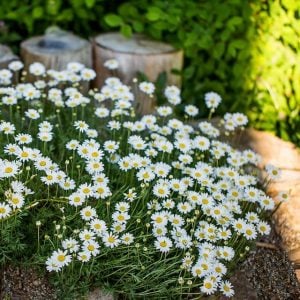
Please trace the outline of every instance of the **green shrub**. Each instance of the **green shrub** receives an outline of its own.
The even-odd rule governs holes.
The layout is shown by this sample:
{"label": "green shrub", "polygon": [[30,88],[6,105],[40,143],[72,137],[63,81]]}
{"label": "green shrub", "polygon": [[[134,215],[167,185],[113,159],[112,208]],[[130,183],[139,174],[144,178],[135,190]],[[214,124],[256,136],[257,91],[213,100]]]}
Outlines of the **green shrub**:
{"label": "green shrub", "polygon": [[300,140],[300,120],[299,116],[300,104],[300,85],[299,81],[300,67],[296,63],[299,56],[299,41],[300,27],[299,12],[300,6],[298,0],[285,0],[247,1],[235,0],[223,1],[213,0],[209,1],[179,0],[170,1],[158,0],[105,1],[97,0],[47,0],[23,1],[21,6],[19,0],[6,2],[0,9],[0,18],[8,24],[10,34],[4,35],[0,41],[6,40],[14,42],[29,35],[40,34],[50,25],[56,24],[86,37],[100,31],[119,30],[128,37],[134,32],[144,33],[156,39],[163,40],[185,50],[185,67],[183,73],[183,84],[185,100],[197,104],[206,91],[215,90],[224,96],[223,111],[238,109],[247,113],[253,125],[258,128],[272,131],[285,139],[289,139],[298,144]]}

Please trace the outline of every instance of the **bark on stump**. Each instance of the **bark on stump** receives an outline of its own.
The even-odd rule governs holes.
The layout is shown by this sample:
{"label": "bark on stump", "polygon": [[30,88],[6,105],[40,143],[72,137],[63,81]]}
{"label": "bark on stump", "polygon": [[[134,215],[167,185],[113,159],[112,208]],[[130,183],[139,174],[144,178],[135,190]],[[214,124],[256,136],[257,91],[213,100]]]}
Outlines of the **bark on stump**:
{"label": "bark on stump", "polygon": [[3,69],[8,67],[8,64],[14,60],[18,60],[18,57],[15,55],[13,53],[9,47],[4,45],[1,45],[0,43],[0,69]]}
{"label": "bark on stump", "polygon": [[[31,63],[38,62],[44,64],[47,69],[64,70],[69,62],[78,62],[83,64],[88,68],[92,67],[92,48],[90,42],[79,37],[71,33],[59,30],[59,31],[51,33],[41,36],[33,37],[21,43],[21,54],[26,70]],[[32,75],[29,79],[32,79]]]}
{"label": "bark on stump", "polygon": [[[101,87],[107,77],[116,76],[120,78],[122,82],[133,87],[134,92],[139,113],[144,114],[152,113],[156,103],[155,98],[151,98],[138,90],[137,85],[133,85],[133,80],[137,75],[138,72],[145,74],[152,82],[156,80],[159,75],[163,72],[167,72],[167,81],[168,85],[172,85],[181,86],[181,79],[179,75],[172,74],[172,70],[177,70],[181,71],[183,66],[183,50],[177,50],[170,45],[164,43],[151,40],[144,36],[137,34],[128,39],[117,33],[107,33],[96,36],[93,40],[94,56],[94,68],[97,74],[97,77],[94,83],[97,88]],[[118,70],[110,70],[103,66],[108,59],[116,59],[119,64]]]}

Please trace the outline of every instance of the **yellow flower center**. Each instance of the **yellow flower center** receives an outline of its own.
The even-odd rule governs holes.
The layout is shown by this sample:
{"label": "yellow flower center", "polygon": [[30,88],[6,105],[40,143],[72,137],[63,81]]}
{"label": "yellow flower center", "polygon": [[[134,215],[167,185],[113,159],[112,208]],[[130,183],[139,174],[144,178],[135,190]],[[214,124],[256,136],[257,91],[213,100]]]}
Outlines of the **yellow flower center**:
{"label": "yellow flower center", "polygon": [[81,198],[77,196],[78,197],[74,197],[74,202],[77,202],[75,203],[80,202]]}
{"label": "yellow flower center", "polygon": [[163,195],[165,192],[165,190],[161,188],[159,188],[158,191],[159,194]]}
{"label": "yellow flower center", "polygon": [[29,156],[28,152],[23,151],[21,154],[21,157],[25,157],[25,158]]}
{"label": "yellow flower center", "polygon": [[89,244],[91,245],[88,245],[87,249],[90,251],[94,251],[95,247],[96,246]]}
{"label": "yellow flower center", "polygon": [[124,221],[125,219],[126,218],[122,215],[119,215],[118,218],[119,221]]}
{"label": "yellow flower center", "polygon": [[83,193],[86,194],[88,194],[90,191],[90,189],[86,187],[86,188],[83,189]]}
{"label": "yellow flower center", "polygon": [[12,173],[13,172],[13,168],[11,167],[6,167],[4,171],[6,173]]}
{"label": "yellow flower center", "polygon": [[98,157],[99,155],[99,153],[97,152],[93,152],[92,155],[92,157]]}
{"label": "yellow flower center", "polygon": [[166,247],[167,246],[167,242],[166,241],[162,241],[161,243],[160,241],[160,246],[162,247]]}
{"label": "yellow flower center", "polygon": [[94,224],[94,228],[98,230],[101,229],[101,225],[97,223],[98,224]]}
{"label": "yellow flower center", "polygon": [[212,288],[212,284],[209,282],[207,282],[204,284],[205,288],[210,289]]}
{"label": "yellow flower center", "polygon": [[150,177],[149,172],[148,174],[147,172],[143,174],[143,178],[146,179],[148,179]]}
{"label": "yellow flower center", "polygon": [[14,196],[11,200],[12,203],[14,204],[18,204],[20,202],[19,198],[15,197]]}
{"label": "yellow flower center", "polygon": [[155,221],[157,222],[155,223],[162,223],[163,222],[163,218],[161,217],[157,217]]}
{"label": "yellow flower center", "polygon": [[100,187],[98,189],[97,187],[97,192],[100,194],[104,193],[104,188]]}
{"label": "yellow flower center", "polygon": [[64,254],[60,254],[59,256],[58,254],[57,260],[60,262],[64,262],[65,260],[65,255]]}
{"label": "yellow flower center", "polygon": [[109,236],[108,241],[110,243],[114,243],[116,239],[112,236]]}
{"label": "yellow flower center", "polygon": [[251,231],[253,230],[247,229],[246,232],[247,235],[252,235],[253,232]]}

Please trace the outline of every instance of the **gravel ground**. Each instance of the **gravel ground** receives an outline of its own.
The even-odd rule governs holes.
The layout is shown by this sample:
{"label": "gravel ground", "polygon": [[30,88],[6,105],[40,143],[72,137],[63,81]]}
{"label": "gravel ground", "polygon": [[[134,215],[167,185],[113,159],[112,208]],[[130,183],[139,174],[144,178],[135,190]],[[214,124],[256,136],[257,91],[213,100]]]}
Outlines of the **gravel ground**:
{"label": "gravel ground", "polygon": [[[286,252],[281,249],[281,241],[279,237],[273,230],[269,236],[261,240],[256,249],[252,251],[244,263],[240,267],[231,279],[236,293],[233,299],[238,300],[300,300],[300,284],[297,279],[295,272],[294,267],[288,258]],[[222,296],[221,300],[229,299]]]}
{"label": "gravel ground", "polygon": [[[232,299],[237,300],[300,300],[300,285],[296,277],[293,266],[288,259],[286,254],[280,247],[280,239],[273,231],[271,235],[260,241],[262,244],[252,251],[246,261],[239,268],[231,279],[235,288],[236,294]],[[0,274],[0,300],[54,300],[55,298],[53,290],[46,277],[42,278],[32,269],[26,269],[19,267],[8,266]],[[100,300],[105,299],[100,296],[95,298],[91,293],[90,299]],[[229,299],[222,296],[220,300]],[[271,249],[266,247],[273,247],[277,249]]]}
{"label": "gravel ground", "polygon": [[0,276],[0,299],[3,300],[55,300],[54,291],[50,285],[46,277],[42,277],[38,275],[38,273],[31,268],[27,268],[11,266],[8,266],[1,271]]}
{"label": "gravel ground", "polygon": [[278,250],[258,247],[254,253],[252,253],[245,263],[245,267],[247,270],[247,278],[252,286],[255,287],[256,293],[259,300],[300,300],[300,284],[297,279],[293,264],[289,260],[286,252],[281,250],[280,246],[281,242],[280,238],[273,231],[270,236],[266,237],[263,242],[270,243],[278,247]]}

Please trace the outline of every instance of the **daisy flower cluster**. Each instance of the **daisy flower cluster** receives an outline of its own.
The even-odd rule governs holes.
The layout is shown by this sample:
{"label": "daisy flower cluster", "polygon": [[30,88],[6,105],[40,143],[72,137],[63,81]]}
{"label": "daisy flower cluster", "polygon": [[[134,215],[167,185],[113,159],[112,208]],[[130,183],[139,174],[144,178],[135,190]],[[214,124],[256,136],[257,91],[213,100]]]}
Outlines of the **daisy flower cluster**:
{"label": "daisy flower cluster", "polygon": [[[27,72],[37,80],[28,83],[24,72],[20,83],[14,82],[16,73],[23,68],[22,62],[13,62],[7,70],[0,70],[0,93],[1,103],[0,140],[1,145],[0,174],[1,187],[0,222],[9,222],[13,216],[34,208],[37,215],[40,205],[58,213],[53,217],[54,228],[44,225],[42,218],[38,223],[45,236],[44,254],[47,258],[45,263],[48,271],[58,273],[64,270],[89,270],[106,259],[113,259],[118,253],[129,260],[123,260],[124,266],[131,265],[136,269],[150,273],[153,261],[157,261],[170,271],[170,288],[178,288],[178,293],[192,293],[205,294],[222,293],[227,296],[235,294],[227,275],[250,248],[258,237],[270,233],[270,227],[265,220],[266,212],[274,209],[275,203],[260,187],[260,183],[255,173],[261,158],[251,150],[239,151],[220,139],[221,131],[231,132],[246,125],[248,121],[246,116],[239,113],[226,113],[219,128],[207,121],[193,122],[199,113],[199,107],[192,105],[184,105],[184,121],[175,115],[174,110],[182,101],[179,88],[168,85],[163,92],[167,103],[160,106],[150,115],[137,116],[133,91],[116,77],[107,78],[103,87],[85,92],[82,87],[84,82],[94,80],[96,73],[77,62],[69,63],[64,71],[47,70],[41,63],[33,63]],[[207,107],[213,112],[221,102],[221,97],[212,91],[203,96]],[[138,84],[140,91],[152,96],[156,87],[150,82],[142,82]],[[269,180],[278,178],[281,171],[269,164],[266,168]],[[109,60],[104,65],[110,69],[116,69],[119,63],[115,60]],[[287,198],[286,193],[281,198]]]}

